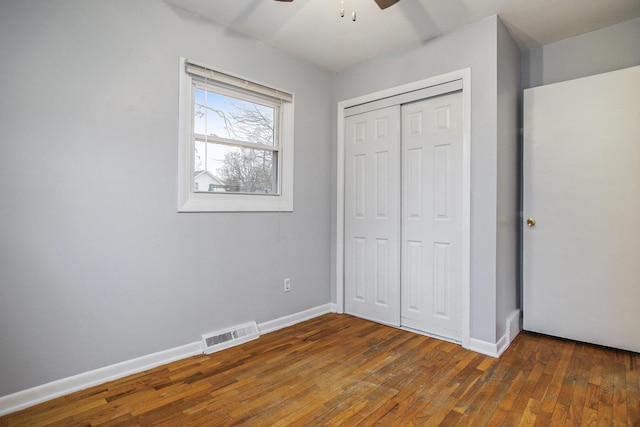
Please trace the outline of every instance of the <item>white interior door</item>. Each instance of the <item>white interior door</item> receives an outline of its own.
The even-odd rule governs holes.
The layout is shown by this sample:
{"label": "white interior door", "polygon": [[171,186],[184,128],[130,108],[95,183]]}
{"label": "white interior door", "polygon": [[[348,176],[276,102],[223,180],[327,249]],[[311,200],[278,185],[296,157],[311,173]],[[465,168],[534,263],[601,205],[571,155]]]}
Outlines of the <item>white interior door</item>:
{"label": "white interior door", "polygon": [[524,329],[639,352],[640,346],[640,66],[628,69],[531,89],[525,91],[524,188],[524,218],[532,218],[523,230],[524,268],[523,275]]}
{"label": "white interior door", "polygon": [[345,121],[345,311],[356,316],[395,326],[399,326],[400,275],[400,106],[395,106],[347,117]]}
{"label": "white interior door", "polygon": [[462,202],[462,92],[456,92],[404,105],[402,109],[402,218],[401,325],[458,341],[461,335]]}

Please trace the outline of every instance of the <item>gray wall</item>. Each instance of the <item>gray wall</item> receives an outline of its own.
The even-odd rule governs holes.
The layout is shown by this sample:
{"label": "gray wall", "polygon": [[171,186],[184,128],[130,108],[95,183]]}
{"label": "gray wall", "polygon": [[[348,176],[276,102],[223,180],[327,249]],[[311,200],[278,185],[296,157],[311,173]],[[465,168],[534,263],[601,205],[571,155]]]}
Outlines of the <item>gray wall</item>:
{"label": "gray wall", "polygon": [[521,71],[520,62],[520,51],[504,25],[498,19],[497,45],[498,59],[497,82],[497,127],[498,131],[497,148],[497,240],[496,269],[497,273],[496,284],[496,336],[499,340],[506,331],[506,318],[520,306],[519,280],[520,248],[519,244],[520,226],[520,166],[519,162],[520,156],[519,146],[520,110],[521,103],[519,85]]}
{"label": "gray wall", "polygon": [[[332,115],[331,74],[156,0],[77,0],[3,1],[0,16],[0,292],[0,396],[87,371],[199,340],[201,334],[245,321],[263,322],[330,302],[330,152]],[[231,213],[177,214],[178,63],[180,55],[295,92],[295,213]],[[282,292],[283,277],[292,277],[292,292]]]}
{"label": "gray wall", "polygon": [[[497,171],[497,51],[496,43],[498,18],[491,17],[443,36],[403,50],[368,61],[334,74],[334,102],[340,101],[468,67],[472,69],[471,167],[472,171],[471,208],[471,337],[492,343],[496,342],[496,222],[497,193],[496,189]],[[334,146],[332,155],[334,159],[336,155]]]}
{"label": "gray wall", "polygon": [[640,65],[640,17],[628,21],[527,51],[522,54],[522,85],[523,89],[597,74]]}

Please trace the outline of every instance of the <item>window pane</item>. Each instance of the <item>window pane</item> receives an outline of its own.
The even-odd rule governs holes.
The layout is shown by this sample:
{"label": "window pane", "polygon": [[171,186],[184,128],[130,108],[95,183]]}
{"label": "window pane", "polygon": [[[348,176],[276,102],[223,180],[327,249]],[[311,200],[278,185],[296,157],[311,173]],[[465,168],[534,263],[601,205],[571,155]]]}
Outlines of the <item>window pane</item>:
{"label": "window pane", "polygon": [[194,133],[204,135],[214,135],[224,138],[265,145],[274,146],[274,120],[276,112],[276,108],[228,96],[207,91],[196,87],[195,92],[194,127]]}
{"label": "window pane", "polygon": [[194,191],[203,192],[232,192],[260,194],[277,194],[277,152],[272,151],[228,146],[212,143],[196,142]]}

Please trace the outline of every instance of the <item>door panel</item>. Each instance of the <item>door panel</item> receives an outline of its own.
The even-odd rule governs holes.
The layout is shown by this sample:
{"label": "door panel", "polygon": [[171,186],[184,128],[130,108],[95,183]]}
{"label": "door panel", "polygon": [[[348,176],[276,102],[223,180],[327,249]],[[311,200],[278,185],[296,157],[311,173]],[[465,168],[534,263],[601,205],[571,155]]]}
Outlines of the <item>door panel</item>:
{"label": "door panel", "polygon": [[526,90],[524,98],[525,116],[524,149],[524,217],[535,219],[536,223],[530,227],[525,224],[523,232],[523,275],[524,329],[532,331],[640,352],[640,226],[640,96],[640,66],[623,70]]}
{"label": "door panel", "polygon": [[399,326],[400,273],[400,106],[396,106],[348,117],[345,123],[345,311],[350,314],[395,326]]}
{"label": "door panel", "polygon": [[462,92],[455,92],[402,106],[402,236],[401,325],[454,340],[461,340],[462,185]]}

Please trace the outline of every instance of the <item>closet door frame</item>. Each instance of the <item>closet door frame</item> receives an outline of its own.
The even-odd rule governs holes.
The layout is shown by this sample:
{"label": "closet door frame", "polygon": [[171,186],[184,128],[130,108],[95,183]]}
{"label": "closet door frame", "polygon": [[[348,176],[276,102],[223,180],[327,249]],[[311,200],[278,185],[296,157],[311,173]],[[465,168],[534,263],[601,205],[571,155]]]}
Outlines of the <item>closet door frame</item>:
{"label": "closet door frame", "polygon": [[336,244],[335,251],[336,313],[344,313],[345,304],[344,293],[344,231],[345,193],[344,189],[345,181],[345,116],[347,108],[353,108],[364,104],[380,102],[385,99],[402,96],[412,93],[428,93],[432,90],[438,90],[437,86],[450,84],[456,81],[461,81],[463,102],[462,110],[463,120],[462,153],[463,168],[462,187],[462,228],[461,303],[461,345],[465,348],[470,348],[470,229],[471,149],[471,68],[466,68],[426,79],[342,101],[337,104],[337,166],[336,189],[337,198],[336,203]]}

